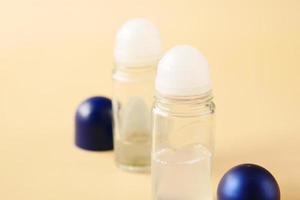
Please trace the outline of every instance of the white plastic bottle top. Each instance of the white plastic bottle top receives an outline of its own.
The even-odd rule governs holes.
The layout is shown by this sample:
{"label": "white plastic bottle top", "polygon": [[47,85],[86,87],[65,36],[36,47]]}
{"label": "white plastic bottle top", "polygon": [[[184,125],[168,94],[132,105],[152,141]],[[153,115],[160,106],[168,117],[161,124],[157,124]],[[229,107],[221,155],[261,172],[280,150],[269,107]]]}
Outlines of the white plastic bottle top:
{"label": "white plastic bottle top", "polygon": [[137,67],[141,66],[150,65],[157,62],[160,57],[161,53],[161,43],[159,30],[150,22],[148,20],[141,18],[136,18],[138,19],[133,19],[126,22],[120,29],[117,34],[114,54],[115,60],[117,64],[125,65],[131,67]]}
{"label": "white plastic bottle top", "polygon": [[188,45],[178,45],[173,48],[167,52],[159,63],[158,68],[155,87],[157,92],[163,95],[179,96],[183,96],[200,95],[205,93],[211,90],[211,83],[209,66],[207,61],[203,55],[196,49]]}

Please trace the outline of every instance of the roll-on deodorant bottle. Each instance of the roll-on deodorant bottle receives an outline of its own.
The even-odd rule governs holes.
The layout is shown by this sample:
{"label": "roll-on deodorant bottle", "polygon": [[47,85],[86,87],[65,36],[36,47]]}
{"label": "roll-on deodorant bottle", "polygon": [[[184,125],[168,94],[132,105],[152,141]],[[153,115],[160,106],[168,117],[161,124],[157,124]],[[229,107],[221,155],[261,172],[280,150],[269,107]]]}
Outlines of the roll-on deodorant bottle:
{"label": "roll-on deodorant bottle", "polygon": [[113,74],[113,91],[114,139],[115,159],[117,166],[128,171],[141,172],[146,172],[150,170],[152,137],[151,110],[154,99],[154,82],[158,61],[161,55],[161,43],[159,30],[150,22],[144,19],[138,19],[128,20],[120,29],[117,34],[114,53],[115,67]]}
{"label": "roll-on deodorant bottle", "polygon": [[203,55],[196,49],[187,45],[180,45],[173,48],[167,52],[159,63],[158,68],[155,85],[156,95],[155,105],[153,109],[153,133],[152,174],[153,200],[212,200],[211,181],[211,166],[213,150],[214,114],[215,107],[212,101],[212,92],[209,65]]}

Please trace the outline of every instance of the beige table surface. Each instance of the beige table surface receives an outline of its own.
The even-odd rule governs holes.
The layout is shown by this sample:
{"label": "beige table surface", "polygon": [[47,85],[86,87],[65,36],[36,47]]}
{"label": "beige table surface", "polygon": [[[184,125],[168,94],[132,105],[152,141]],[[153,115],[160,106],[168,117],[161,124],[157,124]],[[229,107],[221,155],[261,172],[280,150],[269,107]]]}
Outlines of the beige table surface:
{"label": "beige table surface", "polygon": [[121,199],[132,200],[150,199],[150,176],[146,175],[125,173],[114,167],[112,152],[99,153],[84,151],[76,148],[73,143],[74,133],[73,119],[75,110],[80,101],[90,96],[99,95],[111,96],[111,86],[112,54],[115,32],[126,19],[139,16],[149,18],[161,29],[165,50],[177,44],[188,43],[200,49],[211,63],[215,100],[217,108],[216,155],[214,183],[215,187],[221,176],[231,167],[240,163],[251,162],[263,165],[271,171],[279,182],[284,200],[300,200],[300,155],[300,68],[300,4],[298,0],[279,1],[275,0],[245,0],[202,1],[190,0],[143,1],[61,0],[44,1],[30,0],[0,1],[0,200],[117,200]]}

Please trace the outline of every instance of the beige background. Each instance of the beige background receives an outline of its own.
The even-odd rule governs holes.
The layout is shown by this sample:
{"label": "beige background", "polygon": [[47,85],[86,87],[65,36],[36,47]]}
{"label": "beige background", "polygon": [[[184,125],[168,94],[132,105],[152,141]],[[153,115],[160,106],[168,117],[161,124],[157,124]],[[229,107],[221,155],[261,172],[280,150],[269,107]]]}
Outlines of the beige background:
{"label": "beige background", "polygon": [[114,167],[112,152],[100,153],[93,153],[76,149],[73,144],[73,117],[77,105],[85,98],[94,95],[102,95],[111,96],[112,53],[115,33],[120,25],[126,20],[133,17],[146,17],[155,23],[161,30],[165,50],[176,44],[189,43],[200,49],[208,59],[211,65],[213,74],[215,100],[217,107],[216,159],[214,185],[218,182],[223,173],[234,165],[246,162],[258,163],[266,167],[276,176],[282,191],[282,200],[300,200],[299,180],[300,150],[300,81],[299,77],[300,69],[300,0],[294,0],[225,0],[221,1],[183,0],[140,1],[92,0],[39,0],[1,0],[0,5],[0,200],[60,200],[65,199],[84,200],[150,200],[150,176],[124,173]]}

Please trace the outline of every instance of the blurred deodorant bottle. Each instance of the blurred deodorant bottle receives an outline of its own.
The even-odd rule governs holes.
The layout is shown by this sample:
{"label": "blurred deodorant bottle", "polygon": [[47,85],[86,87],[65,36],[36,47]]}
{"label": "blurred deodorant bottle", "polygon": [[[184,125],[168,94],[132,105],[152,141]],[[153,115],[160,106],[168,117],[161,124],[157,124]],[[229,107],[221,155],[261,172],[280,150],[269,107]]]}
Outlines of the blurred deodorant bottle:
{"label": "blurred deodorant bottle", "polygon": [[211,181],[211,166],[213,151],[213,138],[214,126],[213,119],[215,107],[212,101],[210,71],[208,63],[202,54],[196,49],[187,45],[179,45],[168,51],[159,63],[157,71],[156,84],[155,82],[156,98],[155,105],[153,109],[153,143],[152,166],[152,187],[154,200],[168,200],[172,199],[181,200],[212,200]]}
{"label": "blurred deodorant bottle", "polygon": [[115,67],[113,74],[113,91],[114,139],[115,159],[117,166],[128,171],[141,172],[148,172],[150,168],[152,139],[151,109],[154,101],[154,81],[156,73],[156,69],[161,53],[161,43],[159,30],[150,22],[144,19],[139,18],[127,21],[120,29],[117,34],[114,53]]}

